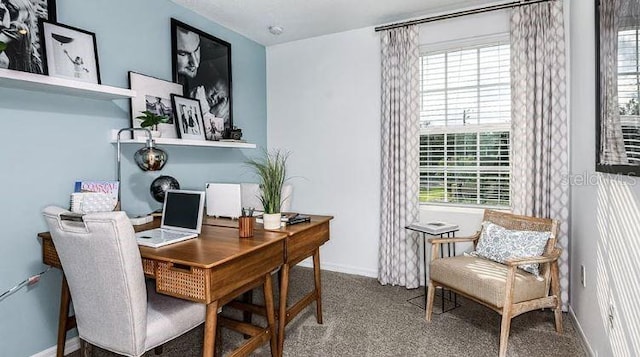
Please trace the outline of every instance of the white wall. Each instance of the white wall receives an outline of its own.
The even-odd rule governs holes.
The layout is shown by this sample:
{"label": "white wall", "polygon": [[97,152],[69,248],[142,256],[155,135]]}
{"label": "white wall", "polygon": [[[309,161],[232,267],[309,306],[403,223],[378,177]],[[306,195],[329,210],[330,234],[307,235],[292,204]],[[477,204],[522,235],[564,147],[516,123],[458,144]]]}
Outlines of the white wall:
{"label": "white wall", "polygon": [[[332,224],[332,240],[322,248],[321,257],[323,268],[372,276],[377,276],[377,265],[379,230],[380,182],[380,57],[379,35],[370,27],[267,47],[268,146],[289,149],[293,154],[290,165],[291,175],[300,177],[291,181],[295,187],[293,209],[298,211],[331,214],[336,217]],[[421,43],[430,44],[508,32],[508,14],[502,11],[422,25],[420,32]],[[460,235],[471,234],[478,228],[482,211],[471,209],[451,209],[435,206],[422,209],[421,221],[442,220],[458,223],[461,227]]]}
{"label": "white wall", "polygon": [[[593,353],[600,356],[640,356],[640,259],[640,182],[637,178],[595,173],[595,70],[594,1],[572,1],[570,22],[571,44],[571,138],[572,187],[571,288],[571,306]],[[581,286],[580,273],[581,264],[586,268],[586,287]],[[613,305],[613,325],[608,324],[609,304]]]}
{"label": "white wall", "polygon": [[370,276],[377,276],[377,257],[379,229],[380,155],[380,71],[379,37],[371,27],[289,43],[267,48],[267,98],[268,126],[267,135],[269,146],[290,150],[292,154],[289,167],[294,187],[293,209],[297,211],[333,215],[331,239],[321,250],[323,269],[335,270]]}
{"label": "white wall", "polygon": [[[333,214],[336,218],[332,225],[332,240],[321,250],[324,268],[375,276],[377,271],[377,259],[379,212],[379,111],[380,105],[379,38],[370,27],[271,47],[267,48],[268,141],[271,145],[290,149],[294,155],[291,162],[292,174],[303,177],[295,180],[294,210]],[[569,12],[569,40],[571,159],[571,171],[575,178],[591,179],[593,184],[572,186],[571,223],[571,306],[593,351],[600,356],[640,356],[640,258],[640,186],[637,179],[595,173],[595,91],[594,2],[590,0],[571,1]],[[507,23],[497,19],[498,13],[467,17],[424,25],[420,37],[426,42],[448,41],[475,35],[499,33]],[[432,206],[421,211],[421,220],[447,220],[461,225],[461,235],[472,233],[480,223],[480,212],[471,210],[453,210]],[[587,287],[580,285],[580,264],[586,267]],[[610,302],[614,305],[613,328],[607,318]]]}

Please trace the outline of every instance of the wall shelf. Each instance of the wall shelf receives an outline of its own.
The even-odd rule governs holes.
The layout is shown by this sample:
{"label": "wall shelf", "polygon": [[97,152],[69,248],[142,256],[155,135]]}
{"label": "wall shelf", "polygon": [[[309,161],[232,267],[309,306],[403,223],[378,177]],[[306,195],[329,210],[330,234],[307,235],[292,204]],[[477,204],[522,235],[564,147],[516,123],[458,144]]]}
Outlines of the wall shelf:
{"label": "wall shelf", "polygon": [[61,94],[103,100],[126,99],[131,98],[136,96],[136,92],[128,89],[71,80],[24,72],[5,69],[0,69],[0,87],[23,89],[37,91]]}
{"label": "wall shelf", "polygon": [[[209,141],[189,140],[170,138],[154,138],[155,144],[159,146],[189,146],[210,147],[233,148],[238,148],[255,149],[257,144],[243,142],[225,141]],[[136,139],[121,139],[121,144],[138,144],[142,145],[146,144],[146,138],[138,138]],[[117,143],[117,139],[111,139],[113,144]]]}

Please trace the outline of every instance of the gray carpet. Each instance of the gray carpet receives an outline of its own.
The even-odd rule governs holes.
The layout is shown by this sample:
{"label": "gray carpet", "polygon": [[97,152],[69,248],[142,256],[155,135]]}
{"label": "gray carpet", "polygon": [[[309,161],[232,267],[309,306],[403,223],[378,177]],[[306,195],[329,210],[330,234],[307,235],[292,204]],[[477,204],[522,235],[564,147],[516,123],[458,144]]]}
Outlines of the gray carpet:
{"label": "gray carpet", "polygon": [[[338,273],[323,271],[322,279],[324,325],[317,325],[315,318],[315,303],[308,307],[288,325],[284,349],[284,356],[498,356],[500,315],[471,301],[458,298],[460,306],[443,314],[435,314],[431,323],[425,322],[423,309],[415,305],[423,305],[422,298],[416,298],[422,293],[423,289],[407,290],[401,287],[381,286],[376,279]],[[568,315],[564,315],[564,334],[555,334],[552,311],[547,310],[527,313],[513,319],[508,348],[508,356],[587,356],[577,332]],[[204,330],[200,327],[166,344],[162,356],[200,356]],[[294,300],[310,291],[313,283],[312,269],[297,267],[291,270],[290,295]],[[243,341],[240,334],[223,329],[221,350],[224,354]],[[254,356],[270,356],[270,347],[266,344],[255,352]],[[114,356],[112,354],[94,347],[93,356]],[[238,316],[237,312],[228,308],[223,311],[224,315]],[[440,299],[437,297],[435,311],[440,312]],[[256,300],[261,300],[262,291],[255,291]],[[260,322],[262,318],[254,317],[254,322]],[[148,352],[145,356],[155,356],[153,352]],[[80,357],[79,351],[71,356]]]}

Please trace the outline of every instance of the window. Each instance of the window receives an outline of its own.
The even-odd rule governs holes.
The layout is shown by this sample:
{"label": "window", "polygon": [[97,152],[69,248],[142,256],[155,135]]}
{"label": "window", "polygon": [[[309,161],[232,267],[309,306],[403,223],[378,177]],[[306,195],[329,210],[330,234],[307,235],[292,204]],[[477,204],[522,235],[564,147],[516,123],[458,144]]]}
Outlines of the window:
{"label": "window", "polygon": [[507,39],[483,44],[439,51],[427,51],[421,57],[420,165],[420,203],[432,202],[491,206],[510,206],[510,166],[509,162],[510,140],[510,49]]}
{"label": "window", "polygon": [[639,32],[638,28],[627,28],[618,32],[618,98],[620,119],[622,127],[626,154],[630,164],[635,165],[640,165],[640,112],[639,108],[640,80],[640,63],[638,43],[639,37]]}

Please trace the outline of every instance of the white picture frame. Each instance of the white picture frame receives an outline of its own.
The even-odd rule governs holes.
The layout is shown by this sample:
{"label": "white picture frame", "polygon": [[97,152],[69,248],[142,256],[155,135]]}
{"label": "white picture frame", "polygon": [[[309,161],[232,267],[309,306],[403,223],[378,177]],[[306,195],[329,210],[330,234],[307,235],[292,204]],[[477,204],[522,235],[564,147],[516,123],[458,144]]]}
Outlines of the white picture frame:
{"label": "white picture frame", "polygon": [[[131,128],[140,128],[142,120],[137,118],[144,111],[148,110],[159,114],[163,114],[169,116],[169,121],[158,125],[158,129],[162,138],[179,138],[176,123],[171,103],[171,94],[182,94],[183,90],[182,85],[131,71],[129,73],[129,87],[136,92],[136,96],[130,100]],[[135,138],[147,137],[143,133],[135,132]]]}

